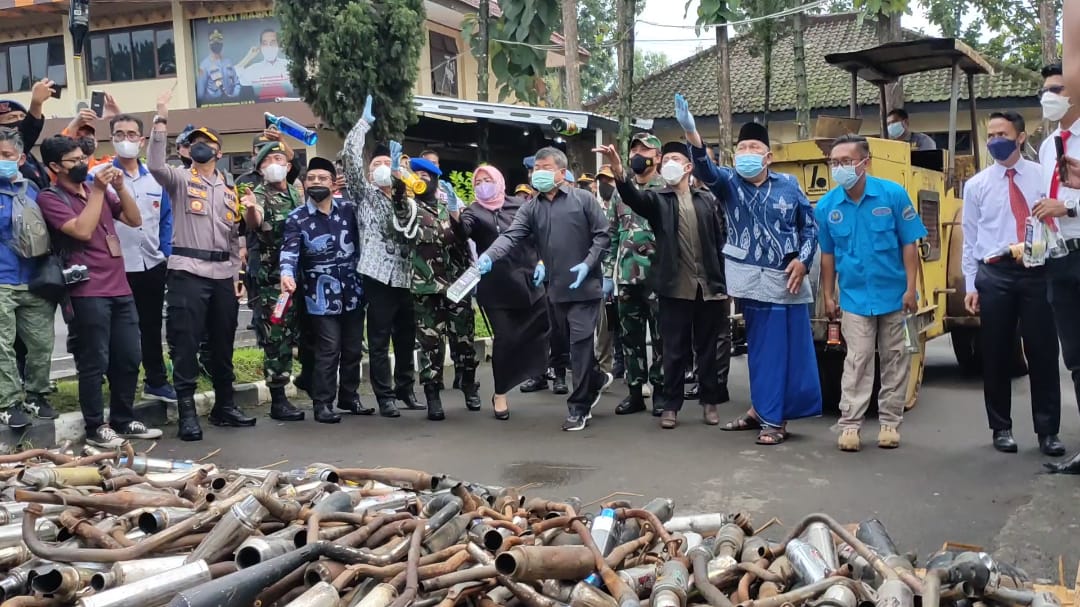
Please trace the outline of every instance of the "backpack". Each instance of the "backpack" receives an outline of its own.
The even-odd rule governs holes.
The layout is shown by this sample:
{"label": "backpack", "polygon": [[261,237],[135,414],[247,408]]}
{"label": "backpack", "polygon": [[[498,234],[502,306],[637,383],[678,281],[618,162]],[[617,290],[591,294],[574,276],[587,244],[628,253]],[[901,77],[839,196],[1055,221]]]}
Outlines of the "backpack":
{"label": "backpack", "polygon": [[6,188],[0,189],[0,193],[10,196],[12,201],[11,228],[12,237],[8,244],[20,258],[32,259],[44,256],[51,251],[51,244],[48,227],[39,206],[27,193],[29,182],[24,180],[17,183],[18,191]]}

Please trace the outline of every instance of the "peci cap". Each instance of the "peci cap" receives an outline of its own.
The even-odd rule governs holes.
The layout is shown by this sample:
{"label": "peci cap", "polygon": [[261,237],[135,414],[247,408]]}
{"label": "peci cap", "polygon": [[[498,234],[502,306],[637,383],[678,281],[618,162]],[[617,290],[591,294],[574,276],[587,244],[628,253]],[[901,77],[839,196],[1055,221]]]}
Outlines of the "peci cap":
{"label": "peci cap", "polygon": [[372,158],[384,156],[389,157],[390,155],[390,150],[388,146],[383,143],[379,143],[374,147],[372,154]]}
{"label": "peci cap", "polygon": [[770,146],[769,132],[766,126],[756,122],[748,122],[743,125],[740,130],[737,142],[752,140],[763,142],[766,146]]}
{"label": "peci cap", "polygon": [[18,112],[27,113],[26,107],[16,101],[4,99],[6,100],[0,100],[0,115],[4,115],[13,112]]}
{"label": "peci cap", "polygon": [[328,171],[335,179],[337,176],[337,171],[334,163],[327,159],[319,157],[312,157],[309,161],[307,168],[307,171],[318,170],[323,170]]}
{"label": "peci cap", "polygon": [[688,160],[691,158],[688,146],[685,142],[679,141],[670,141],[661,147],[661,157],[665,156],[670,153],[677,153],[685,156]]}

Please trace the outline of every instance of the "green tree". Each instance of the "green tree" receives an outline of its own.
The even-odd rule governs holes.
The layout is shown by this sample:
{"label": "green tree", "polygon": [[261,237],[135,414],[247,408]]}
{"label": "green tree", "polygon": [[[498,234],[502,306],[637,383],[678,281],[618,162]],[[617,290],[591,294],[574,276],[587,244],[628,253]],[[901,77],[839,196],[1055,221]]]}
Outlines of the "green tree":
{"label": "green tree", "polygon": [[[488,54],[492,70],[499,88],[499,100],[503,101],[513,94],[519,100],[534,104],[543,96],[543,78],[547,72],[546,63],[548,49],[552,51],[550,37],[560,24],[561,8],[558,0],[521,0],[501,4],[502,13],[500,18],[490,20]],[[478,35],[478,26],[475,13],[462,20],[463,34],[474,56],[482,56],[481,39]]]}
{"label": "green tree", "polygon": [[[790,29],[791,23],[789,18],[766,18],[736,28],[740,34],[750,36],[750,55],[762,58],[764,85],[764,107],[762,117],[762,123],[768,126],[771,100],[773,63],[772,59],[776,41],[786,35]],[[790,7],[790,0],[756,0],[747,4],[744,17],[748,18],[763,17],[772,15]]]}
{"label": "green tree", "polygon": [[[1057,40],[1057,24],[1062,8],[1062,0],[1041,0],[1025,2],[981,2],[970,0],[919,0],[919,4],[926,12],[929,21],[940,28],[945,35],[959,37],[975,49],[988,56],[1000,58],[1011,64],[1036,70],[1045,64],[1057,61],[1060,56]],[[967,17],[970,21],[965,27],[961,22],[961,16]],[[989,38],[984,38],[987,32],[993,33]]]}
{"label": "green tree", "polygon": [[635,79],[639,80],[664,69],[670,65],[670,61],[666,54],[662,52],[650,51],[645,51],[638,49],[634,55],[634,71]]}
{"label": "green tree", "polygon": [[[721,156],[720,161],[726,164],[729,160],[732,148],[731,129],[732,116],[730,74],[730,51],[728,30],[726,26],[715,26],[738,19],[739,0],[700,0],[697,10],[696,23],[699,31],[706,26],[713,25],[715,30],[717,57],[717,77],[718,102],[717,113],[719,124],[719,147]],[[693,1],[687,0],[686,11],[688,13]],[[692,105],[695,100],[689,100]],[[700,99],[696,103],[703,103]],[[691,105],[691,112],[695,107]]]}
{"label": "green tree", "polygon": [[281,24],[281,42],[286,55],[295,59],[290,64],[290,77],[302,97],[326,125],[343,134],[348,132],[359,117],[366,94],[372,94],[378,119],[373,126],[372,140],[398,139],[416,118],[412,98],[424,36],[425,13],[422,0],[386,0],[376,3],[345,0],[323,0],[318,10],[312,10],[308,0],[276,0],[274,9]]}

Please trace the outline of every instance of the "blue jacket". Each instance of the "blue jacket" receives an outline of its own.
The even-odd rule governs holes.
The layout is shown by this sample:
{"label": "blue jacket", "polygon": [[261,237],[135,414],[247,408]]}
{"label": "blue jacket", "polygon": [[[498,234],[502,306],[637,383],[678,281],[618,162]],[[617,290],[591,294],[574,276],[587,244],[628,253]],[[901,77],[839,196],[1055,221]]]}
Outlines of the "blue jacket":
{"label": "blue jacket", "polygon": [[[21,184],[4,181],[0,181],[0,285],[27,285],[30,281],[37,262],[19,257],[9,244],[13,238],[12,223],[13,200]],[[32,182],[27,181],[27,195],[31,200],[36,200],[38,189]]]}

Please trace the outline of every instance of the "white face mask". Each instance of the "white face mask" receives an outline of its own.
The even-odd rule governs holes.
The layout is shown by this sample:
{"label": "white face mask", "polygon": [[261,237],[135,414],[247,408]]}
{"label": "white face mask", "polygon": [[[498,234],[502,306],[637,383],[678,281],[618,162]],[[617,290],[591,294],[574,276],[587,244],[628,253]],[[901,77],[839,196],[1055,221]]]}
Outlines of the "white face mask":
{"label": "white face mask", "polygon": [[1042,96],[1040,102],[1042,106],[1044,118],[1052,122],[1060,121],[1068,111],[1071,106],[1069,98],[1053,92],[1047,91]]}
{"label": "white face mask", "polygon": [[285,180],[289,169],[286,166],[278,164],[272,164],[264,168],[262,172],[265,180],[270,183],[279,183]]}
{"label": "white face mask", "polygon": [[261,49],[262,55],[265,61],[270,62],[274,62],[277,58],[279,54],[279,47],[275,46],[262,46]]}
{"label": "white face mask", "polygon": [[372,178],[375,184],[380,187],[389,187],[392,183],[392,171],[390,167],[386,165],[381,165],[372,170]]}
{"label": "white face mask", "polygon": [[684,165],[674,160],[669,160],[661,167],[661,176],[667,184],[673,186],[678,184],[683,178],[685,174]]}
{"label": "white face mask", "polygon": [[125,140],[120,142],[114,142],[114,147],[117,155],[121,158],[128,159],[137,158],[140,151],[140,144],[137,142],[133,142]]}

